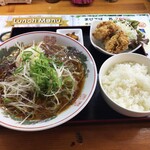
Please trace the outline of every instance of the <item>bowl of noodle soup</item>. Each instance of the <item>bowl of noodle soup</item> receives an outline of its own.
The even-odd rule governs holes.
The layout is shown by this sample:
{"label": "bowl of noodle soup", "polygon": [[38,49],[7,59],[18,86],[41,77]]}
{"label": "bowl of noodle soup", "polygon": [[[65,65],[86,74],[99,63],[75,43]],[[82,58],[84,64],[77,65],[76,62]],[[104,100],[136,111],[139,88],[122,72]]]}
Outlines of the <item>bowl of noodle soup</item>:
{"label": "bowl of noodle soup", "polygon": [[58,33],[46,31],[39,31],[35,32],[31,32],[19,35],[9,39],[0,45],[0,125],[12,129],[22,131],[38,131],[52,128],[62,124],[68,121],[77,115],[89,102],[94,92],[97,81],[97,70],[95,62],[89,51],[81,44],[77,41],[67,36]]}

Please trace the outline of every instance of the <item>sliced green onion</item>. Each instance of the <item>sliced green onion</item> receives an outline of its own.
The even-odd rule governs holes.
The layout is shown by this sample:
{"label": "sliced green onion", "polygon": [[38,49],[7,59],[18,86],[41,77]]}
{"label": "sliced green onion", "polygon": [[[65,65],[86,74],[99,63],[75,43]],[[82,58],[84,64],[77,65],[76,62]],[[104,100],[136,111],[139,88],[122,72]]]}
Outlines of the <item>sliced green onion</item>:
{"label": "sliced green onion", "polygon": [[29,60],[33,53],[32,51],[24,51],[22,55],[23,61],[25,61]]}
{"label": "sliced green onion", "polygon": [[15,70],[14,74],[17,74],[21,72],[24,68],[22,65],[21,67],[19,67]]}

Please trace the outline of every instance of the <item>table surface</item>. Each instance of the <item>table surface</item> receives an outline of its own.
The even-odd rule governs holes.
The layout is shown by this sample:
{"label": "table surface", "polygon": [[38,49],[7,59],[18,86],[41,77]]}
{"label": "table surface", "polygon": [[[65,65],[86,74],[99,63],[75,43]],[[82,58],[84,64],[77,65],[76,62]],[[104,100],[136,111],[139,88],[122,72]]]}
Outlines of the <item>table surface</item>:
{"label": "table surface", "polygon": [[[142,121],[140,122],[128,122],[106,123],[102,123],[80,124],[65,124],[55,128],[43,131],[35,132],[26,132],[14,131],[0,126],[0,150],[37,150],[82,150],[108,150],[106,149],[115,150],[141,150],[145,150],[150,149],[150,121]],[[150,13],[150,3],[146,0],[119,0],[114,3],[108,3],[108,1],[102,0],[95,0],[91,5],[85,6],[81,6],[73,5],[70,1],[66,0],[62,0],[57,3],[48,3],[44,0],[33,0],[32,4],[13,4],[4,6],[0,6],[0,15],[19,14],[88,14],[103,14],[134,13]]]}

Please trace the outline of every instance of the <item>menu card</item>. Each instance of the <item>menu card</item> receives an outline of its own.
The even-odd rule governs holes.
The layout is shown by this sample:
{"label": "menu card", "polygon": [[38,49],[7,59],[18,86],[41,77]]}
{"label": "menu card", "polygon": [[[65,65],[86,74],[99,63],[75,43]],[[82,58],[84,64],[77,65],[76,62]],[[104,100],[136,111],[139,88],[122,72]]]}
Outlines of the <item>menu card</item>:
{"label": "menu card", "polygon": [[[11,15],[5,16],[7,15],[1,15],[0,18],[0,44],[6,40],[8,38],[9,38],[11,31],[13,27],[32,27],[57,26],[90,26],[90,25],[93,20],[97,20],[104,21],[116,19],[121,18],[130,19],[140,21],[139,28],[141,31],[145,33],[146,37],[150,39],[150,15],[148,14],[94,14],[66,15],[46,15],[38,14],[36,15]],[[149,58],[150,56],[150,41],[149,44],[143,46],[145,51],[148,55]]]}

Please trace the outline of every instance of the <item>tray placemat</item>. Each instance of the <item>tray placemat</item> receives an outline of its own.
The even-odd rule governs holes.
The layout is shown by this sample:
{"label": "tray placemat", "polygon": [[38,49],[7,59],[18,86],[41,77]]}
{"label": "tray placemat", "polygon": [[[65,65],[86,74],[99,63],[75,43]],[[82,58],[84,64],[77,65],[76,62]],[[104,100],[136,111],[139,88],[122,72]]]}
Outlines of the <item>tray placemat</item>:
{"label": "tray placemat", "polygon": [[[125,116],[118,113],[109,107],[102,97],[100,90],[99,82],[97,80],[97,85],[94,93],[90,101],[87,105],[79,114],[69,121],[66,123],[86,123],[105,122],[114,122],[133,121],[146,121],[150,120],[150,118],[148,117],[142,117],[138,118],[130,117]],[[85,47],[89,50],[95,60],[97,67],[98,72],[102,64],[106,59],[110,57],[110,56],[104,54],[95,49],[91,44],[89,35],[90,27],[88,26],[74,26],[70,27],[66,26],[67,27],[16,27],[12,28],[11,35],[11,37],[24,33],[28,32],[37,31],[54,31],[54,33],[57,29],[61,29],[68,28],[66,29],[74,28],[78,28],[82,29],[83,34],[83,38]],[[143,55],[145,55],[145,52],[141,46],[135,53],[139,53]]]}

